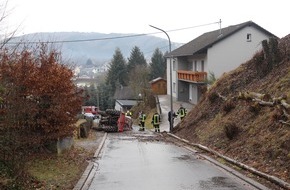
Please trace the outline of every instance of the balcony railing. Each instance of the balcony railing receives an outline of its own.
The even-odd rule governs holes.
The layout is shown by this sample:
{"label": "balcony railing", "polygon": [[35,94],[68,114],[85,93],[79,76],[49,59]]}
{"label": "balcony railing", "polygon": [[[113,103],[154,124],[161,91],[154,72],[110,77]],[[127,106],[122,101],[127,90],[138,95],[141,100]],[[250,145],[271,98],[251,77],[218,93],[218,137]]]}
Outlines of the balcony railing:
{"label": "balcony railing", "polygon": [[177,72],[178,76],[178,80],[183,80],[195,82],[206,82],[207,78],[207,72],[202,72],[190,71],[182,70],[178,70]]}

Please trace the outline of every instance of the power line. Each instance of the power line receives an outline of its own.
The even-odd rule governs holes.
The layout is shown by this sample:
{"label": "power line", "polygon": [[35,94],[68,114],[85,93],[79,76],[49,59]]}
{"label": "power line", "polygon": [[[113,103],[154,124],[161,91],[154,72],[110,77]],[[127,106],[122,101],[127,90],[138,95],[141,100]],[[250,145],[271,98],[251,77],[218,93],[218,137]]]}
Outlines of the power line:
{"label": "power line", "polygon": [[[188,27],[177,29],[169,30],[165,32],[172,32],[177,31],[190,29],[195,28],[206,26],[220,23],[220,21],[216,22],[206,24],[198,25],[190,27]],[[161,33],[160,31],[159,33]]]}
{"label": "power line", "polygon": [[[219,24],[221,23],[221,19],[220,21],[206,24],[198,25],[190,27],[182,28],[178,29],[174,29],[166,31],[166,32],[170,33],[168,32],[173,32],[177,31],[190,29],[195,28],[206,26],[215,24]],[[168,48],[168,44],[167,46],[160,47],[160,49],[163,49]],[[155,32],[154,34],[160,33],[164,33],[162,32]],[[155,51],[151,51],[146,53],[147,54],[151,52],[153,52]]]}
{"label": "power line", "polygon": [[[25,44],[27,43],[31,43],[29,44],[34,43],[73,43],[80,42],[95,41],[108,40],[119,39],[133,37],[137,37],[142,36],[149,35],[151,34],[136,34],[132,35],[119,36],[111,37],[99,38],[87,39],[71,40],[51,41],[43,41],[35,42],[37,41],[26,42],[17,42],[19,43]],[[18,43],[16,42],[12,42],[15,44]]]}
{"label": "power line", "polygon": [[[7,42],[7,44],[30,44],[47,43],[75,43],[82,42],[97,41],[110,40],[126,38],[138,37],[143,36],[156,34],[163,33],[161,32],[152,32],[154,33],[136,34],[122,36],[108,37],[103,38],[99,38],[85,39],[71,40],[47,41],[39,41],[21,42]],[[167,32],[172,32],[184,30],[200,27],[206,26],[214,24],[220,23],[220,20],[219,22],[215,22],[206,24],[199,25],[188,27],[176,29],[174,29],[166,31]]]}

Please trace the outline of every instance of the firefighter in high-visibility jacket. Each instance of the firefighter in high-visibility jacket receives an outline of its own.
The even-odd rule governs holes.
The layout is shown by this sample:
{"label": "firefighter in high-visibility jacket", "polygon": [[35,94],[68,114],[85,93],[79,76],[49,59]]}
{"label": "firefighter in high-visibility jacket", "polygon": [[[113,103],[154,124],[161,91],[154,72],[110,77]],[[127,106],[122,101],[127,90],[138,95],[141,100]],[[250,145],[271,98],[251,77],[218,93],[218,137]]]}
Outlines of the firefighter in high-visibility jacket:
{"label": "firefighter in high-visibility jacket", "polygon": [[185,116],[186,116],[187,112],[186,108],[183,107],[181,103],[179,110],[178,108],[177,114],[180,116],[181,121]]}
{"label": "firefighter in high-visibility jacket", "polygon": [[145,126],[146,114],[141,111],[139,115],[139,119],[140,125],[139,123],[140,127],[139,131],[144,131],[145,130]]}
{"label": "firefighter in high-visibility jacket", "polygon": [[151,122],[153,125],[155,129],[155,132],[160,132],[160,115],[157,113],[155,113],[152,117],[152,122]]}
{"label": "firefighter in high-visibility jacket", "polygon": [[132,117],[132,112],[129,110],[128,109],[125,115],[131,117]]}

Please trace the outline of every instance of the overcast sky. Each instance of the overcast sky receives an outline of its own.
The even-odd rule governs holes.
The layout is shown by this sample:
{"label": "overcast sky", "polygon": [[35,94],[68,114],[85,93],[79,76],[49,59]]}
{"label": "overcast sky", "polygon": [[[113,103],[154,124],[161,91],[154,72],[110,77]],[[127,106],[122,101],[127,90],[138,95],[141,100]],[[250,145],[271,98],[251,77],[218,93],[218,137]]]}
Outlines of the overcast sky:
{"label": "overcast sky", "polygon": [[[279,37],[284,37],[290,33],[290,23],[289,25],[290,12],[289,8],[290,0],[195,0],[8,0],[8,7],[9,15],[7,20],[10,30],[20,26],[18,30],[17,35],[39,32],[88,32],[111,33],[132,33],[143,34],[160,32],[148,25],[152,25],[167,31],[172,42],[186,43],[206,32],[219,29],[217,22],[221,19],[221,26],[224,27],[241,23],[251,20],[265,29]],[[164,33],[155,35],[167,39]]]}

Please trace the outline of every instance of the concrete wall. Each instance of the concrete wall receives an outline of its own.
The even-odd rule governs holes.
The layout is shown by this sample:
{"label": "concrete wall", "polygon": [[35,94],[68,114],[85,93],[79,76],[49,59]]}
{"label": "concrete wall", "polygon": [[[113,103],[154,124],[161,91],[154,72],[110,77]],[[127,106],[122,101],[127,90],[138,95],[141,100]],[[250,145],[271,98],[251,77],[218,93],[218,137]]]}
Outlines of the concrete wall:
{"label": "concrete wall", "polygon": [[68,137],[64,138],[60,140],[58,140],[57,145],[57,153],[60,154],[67,150],[71,149],[73,147],[74,143],[73,137]]}

